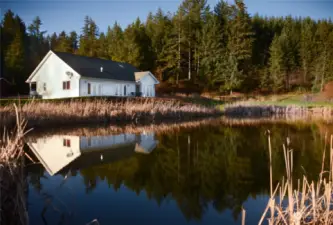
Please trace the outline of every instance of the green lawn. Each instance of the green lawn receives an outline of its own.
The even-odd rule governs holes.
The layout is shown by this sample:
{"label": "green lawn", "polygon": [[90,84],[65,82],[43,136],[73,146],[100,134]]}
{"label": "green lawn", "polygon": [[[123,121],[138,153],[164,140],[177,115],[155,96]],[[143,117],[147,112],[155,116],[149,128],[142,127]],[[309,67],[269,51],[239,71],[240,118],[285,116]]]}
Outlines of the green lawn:
{"label": "green lawn", "polygon": [[[247,104],[252,105],[261,105],[288,106],[299,106],[312,108],[315,107],[333,107],[333,102],[321,100],[315,100],[317,99],[321,99],[314,95],[313,94],[313,99],[311,100],[306,101],[304,95],[305,94],[286,94],[282,95],[260,96],[255,96],[247,100],[231,102],[237,104],[237,103],[247,105]],[[223,104],[218,106],[222,111],[226,106],[227,105]]]}

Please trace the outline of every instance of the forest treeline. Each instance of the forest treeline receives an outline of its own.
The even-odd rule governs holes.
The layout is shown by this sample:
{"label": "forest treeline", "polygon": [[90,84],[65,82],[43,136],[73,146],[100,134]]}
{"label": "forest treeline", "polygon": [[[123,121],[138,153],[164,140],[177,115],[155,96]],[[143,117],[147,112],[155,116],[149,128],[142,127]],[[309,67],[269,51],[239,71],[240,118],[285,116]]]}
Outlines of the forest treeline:
{"label": "forest treeline", "polygon": [[263,17],[256,14],[251,17],[247,11],[246,6],[242,0],[237,0],[232,4],[222,0],[214,6],[209,6],[205,0],[184,0],[175,13],[165,12],[159,8],[156,13],[149,13],[145,22],[138,19],[123,29],[116,23],[107,27],[106,32],[100,32],[97,24],[88,15],[84,19],[83,25],[80,35],[74,31],[68,33],[64,31],[50,35],[46,35],[46,31],[42,30],[42,20],[37,16],[31,25],[26,26],[20,17],[9,10],[4,15],[1,25],[1,59],[2,75],[11,85],[6,89],[7,94],[27,93],[27,86],[24,82],[48,51],[52,50],[131,63],[142,70],[150,70],[164,83],[176,85],[181,81],[198,86],[203,90],[227,92],[234,90],[242,92],[260,91],[265,92],[285,92],[295,90],[319,91],[323,88],[325,83],[333,78],[333,24],[330,19],[314,20],[309,17],[305,18],[283,17]]}

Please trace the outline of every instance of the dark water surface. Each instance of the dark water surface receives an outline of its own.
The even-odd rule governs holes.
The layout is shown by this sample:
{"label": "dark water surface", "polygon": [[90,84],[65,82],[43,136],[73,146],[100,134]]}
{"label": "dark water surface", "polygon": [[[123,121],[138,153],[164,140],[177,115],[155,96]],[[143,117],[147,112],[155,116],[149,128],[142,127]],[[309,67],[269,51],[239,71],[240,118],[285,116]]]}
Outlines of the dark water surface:
{"label": "dark water surface", "polygon": [[275,185],[285,173],[282,146],[288,136],[291,141],[291,145],[294,150],[294,175],[295,179],[305,174],[311,179],[316,179],[321,168],[322,156],[325,144],[324,136],[330,127],[322,124],[299,125],[274,124],[276,125],[237,126],[205,125],[189,129],[185,128],[175,131],[160,133],[151,132],[138,134],[125,133],[119,134],[96,133],[81,135],[68,133],[28,138],[29,153],[38,164],[33,164],[27,159],[28,183],[28,205],[30,224],[73,224],[84,225],[95,219],[100,225],[113,224],[117,225],[150,224],[158,225],[183,224],[241,224],[241,214],[242,206],[246,211],[246,224],[257,224],[268,202],[269,184],[269,167],[266,129],[270,130],[272,135],[273,155],[273,181]]}

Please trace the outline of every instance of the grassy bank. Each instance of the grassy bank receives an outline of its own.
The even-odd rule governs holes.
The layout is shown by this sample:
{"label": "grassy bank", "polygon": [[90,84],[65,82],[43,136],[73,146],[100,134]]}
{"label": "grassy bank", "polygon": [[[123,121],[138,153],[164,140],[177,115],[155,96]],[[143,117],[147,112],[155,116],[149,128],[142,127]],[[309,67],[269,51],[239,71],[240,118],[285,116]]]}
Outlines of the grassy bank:
{"label": "grassy bank", "polygon": [[236,101],[228,104],[220,105],[219,109],[223,111],[226,116],[233,117],[265,117],[280,116],[281,118],[286,117],[295,117],[292,119],[322,119],[329,120],[333,115],[333,103],[329,101],[318,95],[300,94],[290,94],[288,95],[275,95],[263,97],[258,96],[241,101]]}
{"label": "grassy bank", "polygon": [[[85,124],[108,123],[119,124],[124,123],[153,123],[161,121],[185,121],[200,118],[221,115],[221,111],[215,108],[191,104],[182,104],[177,101],[161,101],[154,99],[128,99],[124,101],[111,101],[100,99],[91,101],[77,100],[51,102],[37,101],[33,101],[20,106],[20,112],[21,116],[26,119],[28,127],[47,127],[66,126],[78,124]],[[15,124],[15,112],[12,105],[0,107],[0,126],[13,127]]]}

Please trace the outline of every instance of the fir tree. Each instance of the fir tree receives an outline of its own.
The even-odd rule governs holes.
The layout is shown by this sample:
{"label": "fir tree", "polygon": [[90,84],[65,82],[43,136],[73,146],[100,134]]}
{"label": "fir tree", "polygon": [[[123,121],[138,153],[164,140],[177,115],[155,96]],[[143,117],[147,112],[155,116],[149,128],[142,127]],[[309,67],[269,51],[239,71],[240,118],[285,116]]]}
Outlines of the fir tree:
{"label": "fir tree", "polygon": [[71,42],[65,31],[62,31],[59,35],[58,37],[57,44],[54,50],[57,51],[62,52],[66,52],[71,53],[71,51],[72,53]]}
{"label": "fir tree", "polygon": [[270,73],[270,77],[265,79],[266,84],[269,89],[269,84],[271,84],[271,89],[275,92],[279,91],[284,88],[284,80],[283,61],[283,55],[281,42],[280,38],[277,34],[274,38],[270,48],[270,56],[271,54],[270,61],[270,67],[269,69]]}

